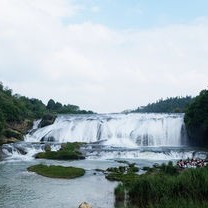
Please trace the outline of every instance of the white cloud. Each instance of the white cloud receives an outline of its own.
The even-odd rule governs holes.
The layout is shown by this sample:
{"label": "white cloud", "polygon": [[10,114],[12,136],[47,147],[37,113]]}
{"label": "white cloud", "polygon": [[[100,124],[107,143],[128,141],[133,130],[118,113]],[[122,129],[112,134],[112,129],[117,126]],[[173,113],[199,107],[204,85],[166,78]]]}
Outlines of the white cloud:
{"label": "white cloud", "polygon": [[91,9],[92,12],[96,13],[100,12],[100,7],[96,6],[93,6]]}
{"label": "white cloud", "polygon": [[0,78],[17,92],[28,96],[41,98],[46,102],[50,97],[65,103],[71,103],[79,105],[83,108],[104,112],[111,111],[120,111],[127,108],[136,107],[163,97],[191,94],[195,95],[202,89],[207,87],[208,75],[208,26],[206,17],[197,20],[191,24],[183,25],[171,25],[162,28],[143,30],[128,30],[122,31],[110,29],[104,25],[87,22],[80,24],[63,25],[62,17],[74,15],[79,11],[79,7],[65,0],[37,0],[33,1],[25,0],[1,0],[0,15]]}

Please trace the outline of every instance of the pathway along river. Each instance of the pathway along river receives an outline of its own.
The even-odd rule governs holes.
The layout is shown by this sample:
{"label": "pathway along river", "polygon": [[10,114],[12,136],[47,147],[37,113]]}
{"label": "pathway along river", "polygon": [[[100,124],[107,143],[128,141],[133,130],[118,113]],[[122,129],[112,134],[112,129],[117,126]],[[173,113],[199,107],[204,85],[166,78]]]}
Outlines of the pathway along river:
{"label": "pathway along river", "polygon": [[[29,134],[25,136],[25,141],[19,143],[3,145],[1,149],[2,158],[0,164],[0,207],[11,208],[34,208],[38,207],[45,208],[51,207],[56,208],[77,208],[81,202],[86,201],[93,205],[94,208],[114,208],[114,192],[117,182],[111,182],[107,181],[102,173],[96,171],[95,169],[105,169],[109,167],[121,165],[116,160],[125,160],[134,162],[140,167],[169,161],[197,157],[204,159],[207,158],[208,152],[203,150],[190,147],[187,142],[186,130],[183,122],[183,114],[101,114],[103,115],[96,114],[92,115],[60,115],[52,125],[42,128],[38,128],[39,121],[36,121],[33,128]],[[76,141],[88,143],[81,150],[87,155],[86,160],[70,161],[35,160],[33,156],[38,152],[43,151],[45,143],[49,143],[53,150],[59,150],[61,142],[73,142]],[[40,176],[34,173],[27,172],[27,167],[38,163],[80,167],[86,169],[86,173],[83,177],[71,180],[53,179]]]}

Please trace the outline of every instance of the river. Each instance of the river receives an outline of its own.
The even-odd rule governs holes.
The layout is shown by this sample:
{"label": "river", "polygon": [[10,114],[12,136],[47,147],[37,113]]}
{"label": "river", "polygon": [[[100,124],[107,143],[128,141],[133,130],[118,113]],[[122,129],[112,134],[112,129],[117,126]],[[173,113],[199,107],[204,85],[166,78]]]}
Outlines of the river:
{"label": "river", "polygon": [[[63,208],[68,207],[73,208],[77,208],[81,202],[86,201],[90,203],[95,208],[114,208],[114,189],[118,183],[106,180],[103,173],[96,171],[96,169],[105,169],[109,167],[121,165],[118,160],[126,160],[131,162],[135,162],[138,167],[149,166],[155,163],[159,163],[194,157],[207,158],[207,152],[197,148],[189,147],[182,114],[102,114],[104,115],[95,114],[93,115],[60,115],[52,125],[42,128],[38,128],[39,121],[35,122],[33,128],[29,134],[25,136],[25,141],[13,144],[3,145],[1,149],[3,157],[0,162],[0,207],[11,208],[34,208],[38,207],[45,208]],[[75,142],[73,141],[86,142],[86,145],[82,149],[83,153],[86,154],[86,160],[72,161],[36,160],[33,157],[37,152],[44,151],[45,142],[52,146],[52,150],[59,150],[61,142]],[[27,167],[38,163],[80,167],[86,169],[86,174],[82,177],[72,180],[47,178],[27,171]]]}

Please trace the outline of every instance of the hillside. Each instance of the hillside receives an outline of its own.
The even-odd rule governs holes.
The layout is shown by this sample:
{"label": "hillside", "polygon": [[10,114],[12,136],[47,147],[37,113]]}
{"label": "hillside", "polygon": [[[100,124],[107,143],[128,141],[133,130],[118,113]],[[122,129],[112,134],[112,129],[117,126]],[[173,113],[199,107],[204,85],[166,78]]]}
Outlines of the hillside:
{"label": "hillside", "polygon": [[63,105],[59,102],[56,102],[53,100],[51,98],[46,106],[42,101],[35,98],[29,98],[16,94],[13,95],[12,90],[7,87],[4,87],[0,81],[0,144],[10,142],[14,142],[14,141],[23,139],[23,135],[31,128],[33,119],[37,119],[49,114],[54,115],[63,113],[68,114],[66,113],[73,114],[80,114],[93,113],[92,111],[80,110],[79,106],[73,105],[67,104],[69,105]]}
{"label": "hillside", "polygon": [[208,147],[208,90],[202,90],[199,95],[198,95],[187,109],[185,115],[184,119],[186,126],[190,142],[193,145]]}
{"label": "hillside", "polygon": [[193,100],[193,98],[189,96],[185,96],[187,97],[173,97],[165,99],[166,100],[161,99],[157,101],[154,103],[148,104],[147,106],[139,107],[135,110],[131,112],[149,113],[183,113]]}

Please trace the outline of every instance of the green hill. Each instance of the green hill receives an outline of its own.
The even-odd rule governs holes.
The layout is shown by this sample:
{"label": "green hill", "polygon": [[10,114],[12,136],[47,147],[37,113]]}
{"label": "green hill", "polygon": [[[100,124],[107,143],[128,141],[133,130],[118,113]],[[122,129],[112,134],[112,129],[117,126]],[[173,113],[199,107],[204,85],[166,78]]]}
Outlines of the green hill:
{"label": "green hill", "polygon": [[36,119],[41,118],[45,115],[50,114],[54,115],[63,113],[66,114],[80,114],[93,113],[92,111],[80,110],[79,106],[73,105],[63,105],[59,102],[56,102],[53,100],[51,98],[46,106],[42,101],[35,98],[27,98],[27,97],[12,93],[12,90],[7,87],[4,87],[0,81],[0,144],[10,142],[14,142],[14,141],[23,139],[23,135],[30,129],[32,125],[32,121]]}
{"label": "green hill", "polygon": [[185,115],[184,119],[186,126],[188,134],[190,141],[191,144],[195,145],[204,146],[208,147],[208,90],[202,90],[199,95],[198,95],[187,109]]}
{"label": "green hill", "polygon": [[165,99],[166,100],[161,99],[157,101],[154,103],[148,104],[147,106],[139,107],[135,110],[132,112],[149,113],[181,113],[185,112],[185,110],[190,104],[193,100],[193,98],[189,96],[185,96],[187,97],[173,97]]}

